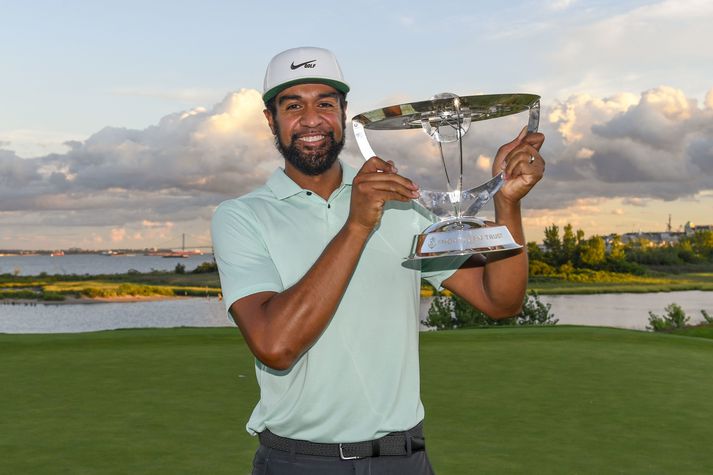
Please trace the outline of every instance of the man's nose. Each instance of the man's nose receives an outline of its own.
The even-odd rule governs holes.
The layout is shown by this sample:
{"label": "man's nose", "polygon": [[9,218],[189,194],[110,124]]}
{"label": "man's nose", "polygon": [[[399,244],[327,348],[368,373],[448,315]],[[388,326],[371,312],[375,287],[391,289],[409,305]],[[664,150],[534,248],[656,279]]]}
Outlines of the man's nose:
{"label": "man's nose", "polygon": [[318,125],[323,121],[321,115],[317,109],[313,107],[305,107],[301,116],[300,121],[304,126],[310,127],[314,127]]}

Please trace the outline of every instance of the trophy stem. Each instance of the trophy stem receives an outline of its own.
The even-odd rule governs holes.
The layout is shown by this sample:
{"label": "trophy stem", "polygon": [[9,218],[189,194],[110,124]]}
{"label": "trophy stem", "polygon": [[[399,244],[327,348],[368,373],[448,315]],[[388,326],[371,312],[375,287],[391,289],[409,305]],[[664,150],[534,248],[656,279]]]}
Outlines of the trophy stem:
{"label": "trophy stem", "polygon": [[456,108],[458,125],[457,130],[457,135],[459,147],[459,167],[458,196],[458,200],[457,215],[458,217],[462,216],[462,192],[463,188],[462,184],[463,174],[463,146],[462,142],[463,136],[462,122],[462,118],[460,104],[460,100],[456,99],[454,102]]}
{"label": "trophy stem", "polygon": [[439,147],[439,150],[443,167],[445,173],[447,184],[450,190],[451,187],[452,189],[452,186],[450,178],[448,172],[448,168],[446,164],[442,146],[442,142],[437,142]]}

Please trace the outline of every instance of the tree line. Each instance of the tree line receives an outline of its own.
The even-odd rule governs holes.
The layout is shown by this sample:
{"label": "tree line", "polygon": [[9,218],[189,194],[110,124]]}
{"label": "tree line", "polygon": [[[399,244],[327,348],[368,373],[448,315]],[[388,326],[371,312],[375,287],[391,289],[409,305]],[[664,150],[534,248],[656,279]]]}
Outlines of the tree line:
{"label": "tree line", "polygon": [[657,266],[713,263],[713,232],[706,230],[697,231],[689,236],[681,236],[678,242],[657,245],[643,236],[625,243],[619,235],[602,236],[596,235],[587,238],[581,229],[575,230],[569,222],[562,230],[561,236],[559,226],[553,225],[545,228],[545,235],[542,249],[534,242],[528,242],[527,246],[530,260],[530,275],[551,274],[557,272],[566,272],[573,269],[588,269],[639,274],[644,272],[644,266],[653,265]]}

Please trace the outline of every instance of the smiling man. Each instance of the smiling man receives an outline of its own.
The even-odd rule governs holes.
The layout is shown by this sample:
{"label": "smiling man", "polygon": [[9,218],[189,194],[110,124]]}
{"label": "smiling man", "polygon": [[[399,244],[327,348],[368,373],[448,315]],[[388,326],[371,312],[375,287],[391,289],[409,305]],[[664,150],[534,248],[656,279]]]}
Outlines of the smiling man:
{"label": "smiling man", "polygon": [[[522,305],[527,279],[527,256],[523,251],[482,265],[463,258],[427,263],[420,269],[402,265],[413,236],[431,224],[433,218],[412,200],[418,196],[418,185],[399,174],[393,162],[372,157],[358,171],[337,160],[344,143],[347,85],[334,55],[325,49],[306,47],[287,50],[274,57],[268,66],[264,86],[265,116],[285,161],[284,169],[277,169],[265,185],[248,194],[221,204],[213,217],[212,232],[225,303],[255,357],[260,399],[246,426],[250,434],[259,435],[260,445],[253,463],[254,474],[433,474],[425,449],[422,425],[424,410],[420,399],[418,352],[420,278],[452,290],[494,318],[513,316]],[[505,170],[508,180],[495,199],[497,224],[507,225],[516,242],[524,244],[519,202],[543,175],[544,163],[538,151],[545,137],[523,133],[498,151],[493,169]]]}

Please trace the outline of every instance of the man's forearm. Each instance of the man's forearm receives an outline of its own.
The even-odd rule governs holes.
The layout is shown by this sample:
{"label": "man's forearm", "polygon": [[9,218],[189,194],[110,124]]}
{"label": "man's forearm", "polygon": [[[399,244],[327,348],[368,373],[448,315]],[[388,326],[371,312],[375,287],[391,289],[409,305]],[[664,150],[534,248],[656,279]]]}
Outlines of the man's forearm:
{"label": "man's forearm", "polygon": [[520,202],[511,203],[501,199],[496,195],[495,200],[496,223],[507,227],[516,242],[524,247],[513,255],[503,258],[489,260],[485,266],[483,283],[485,290],[492,302],[501,307],[509,309],[515,314],[520,308],[527,288],[528,270],[528,260],[520,206]]}
{"label": "man's forearm", "polygon": [[361,255],[370,233],[362,227],[349,225],[349,221],[332,240],[309,270],[296,284],[280,293],[274,294],[260,306],[260,319],[251,319],[259,328],[253,328],[254,352],[260,357],[258,353],[262,353],[263,362],[277,369],[286,369],[313,344],[329,323],[338,305]]}

